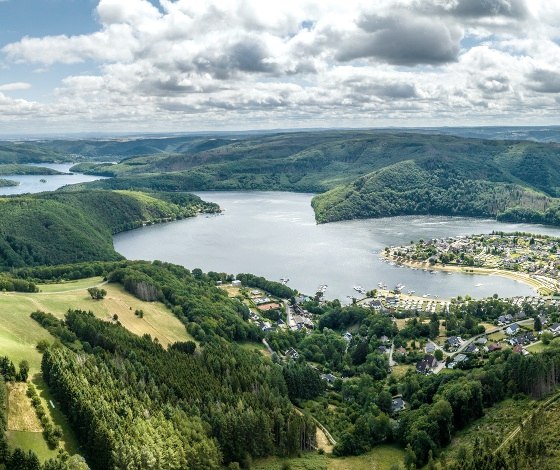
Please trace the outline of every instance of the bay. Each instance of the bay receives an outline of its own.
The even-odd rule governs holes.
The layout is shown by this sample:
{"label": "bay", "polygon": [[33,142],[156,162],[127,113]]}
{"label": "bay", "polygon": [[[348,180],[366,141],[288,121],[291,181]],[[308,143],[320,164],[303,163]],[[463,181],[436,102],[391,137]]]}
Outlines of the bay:
{"label": "bay", "polygon": [[218,203],[224,211],[221,215],[209,216],[205,215],[166,224],[149,226],[116,235],[114,239],[115,249],[129,259],[160,260],[183,265],[190,269],[200,268],[204,271],[214,271],[234,274],[248,272],[274,280],[289,278],[288,286],[308,294],[315,293],[319,285],[327,284],[325,295],[328,299],[338,298],[344,303],[357,294],[353,287],[359,285],[368,290],[376,288],[380,281],[392,289],[398,282],[405,285],[403,292],[414,290],[417,296],[427,294],[447,298],[468,294],[476,298],[487,297],[496,293],[503,297],[536,294],[532,288],[517,281],[496,276],[474,275],[458,273],[428,272],[390,265],[380,259],[379,254],[386,246],[405,244],[417,240],[470,234],[489,233],[495,230],[532,232],[560,236],[560,229],[536,225],[501,223],[494,220],[457,217],[423,216],[411,216],[349,221],[317,225],[310,204],[312,195],[280,192],[197,192],[202,199]]}

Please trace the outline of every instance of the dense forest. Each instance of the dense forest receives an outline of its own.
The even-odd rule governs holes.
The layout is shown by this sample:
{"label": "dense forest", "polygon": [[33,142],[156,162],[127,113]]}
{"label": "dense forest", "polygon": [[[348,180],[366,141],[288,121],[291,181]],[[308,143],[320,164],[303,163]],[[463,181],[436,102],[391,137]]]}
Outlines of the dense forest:
{"label": "dense forest", "polygon": [[43,312],[35,312],[32,316],[68,346],[51,348],[43,355],[42,372],[51,389],[61,402],[85,449],[89,464],[94,469],[121,468],[142,469],[175,468],[180,469],[219,468],[222,463],[242,462],[273,453],[288,455],[313,447],[315,443],[315,425],[307,418],[295,412],[287,397],[288,390],[281,366],[266,360],[258,353],[250,353],[224,341],[217,340],[205,346],[201,354],[189,354],[172,347],[167,351],[149,337],[137,337],[120,326],[101,321],[86,312],[69,311],[63,323]]}
{"label": "dense forest", "polygon": [[48,265],[82,261],[107,260],[116,260],[122,258],[113,249],[112,234],[146,224],[178,219],[195,215],[200,212],[214,212],[219,209],[215,204],[205,203],[196,196],[179,193],[172,194],[102,191],[84,191],[68,193],[56,192],[3,198],[0,204],[0,267],[5,268],[39,265]]}

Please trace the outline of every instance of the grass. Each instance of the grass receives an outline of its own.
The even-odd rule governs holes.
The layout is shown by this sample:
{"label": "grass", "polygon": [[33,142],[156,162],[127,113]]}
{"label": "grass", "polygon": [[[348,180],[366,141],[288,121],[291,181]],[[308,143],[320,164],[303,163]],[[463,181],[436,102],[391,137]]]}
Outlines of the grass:
{"label": "grass", "polygon": [[[118,284],[107,284],[102,287],[107,291],[106,299],[93,301],[88,293],[86,288],[99,284],[100,278],[92,278],[75,283],[71,283],[40,285],[41,292],[36,294],[22,293],[10,293],[0,296],[0,311],[18,308],[27,316],[34,310],[44,310],[62,319],[68,309],[79,309],[92,311],[98,318],[109,321],[116,315],[123,326],[135,334],[140,335],[149,334],[152,338],[156,337],[164,346],[177,341],[194,340],[187,332],[185,326],[160,302],[143,302],[125,291],[123,287]],[[144,317],[140,318],[133,313],[137,310],[144,311]],[[28,328],[33,325],[32,329],[37,330],[35,322],[29,318]]]}
{"label": "grass", "polygon": [[[67,451],[71,455],[79,453],[79,447],[78,442],[65,416],[60,409],[58,404],[51,393],[43,379],[41,374],[38,374],[33,377],[33,382],[37,389],[37,392],[43,404],[44,409],[46,410],[54,424],[62,427],[63,435],[61,442],[61,447]],[[50,404],[51,400],[55,405],[54,410]]]}
{"label": "grass", "polygon": [[42,426],[30,401],[26,394],[27,388],[27,383],[19,382],[6,384],[8,395],[7,405],[8,411],[8,418],[7,429],[15,431],[42,432]]}
{"label": "grass", "polygon": [[505,332],[499,331],[488,336],[488,340],[492,342],[497,342],[502,340],[508,336],[504,333]]}
{"label": "grass", "polygon": [[303,453],[300,457],[290,458],[268,457],[270,458],[256,460],[252,468],[255,470],[280,470],[283,468],[289,468],[292,470],[390,470],[391,466],[398,463],[402,464],[404,459],[404,451],[396,446],[383,445],[375,448],[371,451],[360,456],[344,457],[338,458],[327,454],[321,455],[314,452]]}
{"label": "grass", "polygon": [[14,431],[7,431],[6,434],[8,441],[9,447],[13,449],[20,448],[25,451],[32,450],[38,457],[42,461],[56,457],[57,451],[50,449],[47,444],[43,436],[42,432]]}
{"label": "grass", "polygon": [[[27,383],[6,384],[9,392],[8,399],[8,418],[7,435],[9,447],[13,449],[19,447],[25,450],[33,450],[42,461],[56,457],[58,450],[49,448],[42,434],[43,428],[29,399],[26,394],[27,388]],[[42,402],[43,407],[53,423],[60,426],[63,432],[63,436],[59,445],[71,455],[78,453],[78,443],[65,417],[56,405],[54,410],[49,402],[54,400],[40,374],[36,374],[31,380],[37,388],[37,392]]]}
{"label": "grass", "polygon": [[415,368],[411,365],[406,365],[400,364],[392,367],[392,375],[397,379],[399,379],[405,375],[410,370],[414,369]]}
{"label": "grass", "polygon": [[544,351],[549,348],[549,345],[545,345],[544,343],[540,342],[536,343],[534,343],[530,345],[526,346],[526,348],[529,352],[534,353],[540,353]]}
{"label": "grass", "polygon": [[262,354],[267,357],[270,357],[271,355],[265,345],[259,342],[254,342],[247,341],[243,342],[238,342],[237,344],[243,349],[248,351],[252,351],[257,350]]}

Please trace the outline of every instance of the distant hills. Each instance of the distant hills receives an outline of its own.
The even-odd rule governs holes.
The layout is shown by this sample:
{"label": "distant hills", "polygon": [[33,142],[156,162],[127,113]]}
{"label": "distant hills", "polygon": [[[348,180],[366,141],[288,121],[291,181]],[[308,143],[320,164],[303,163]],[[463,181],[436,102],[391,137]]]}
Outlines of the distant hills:
{"label": "distant hills", "polygon": [[[88,189],[124,189],[158,191],[235,190],[276,190],[320,193],[313,201],[317,222],[327,222],[357,218],[412,214],[439,214],[496,217],[507,220],[557,224],[560,192],[560,144],[553,142],[536,142],[532,140],[560,140],[560,128],[507,128],[456,128],[401,130],[343,130],[294,132],[248,135],[236,134],[196,135],[126,139],[35,142],[31,144],[36,155],[58,155],[65,159],[70,155],[83,162],[72,170],[112,178],[65,188],[65,192]],[[485,139],[459,136],[450,134],[483,135]]]}

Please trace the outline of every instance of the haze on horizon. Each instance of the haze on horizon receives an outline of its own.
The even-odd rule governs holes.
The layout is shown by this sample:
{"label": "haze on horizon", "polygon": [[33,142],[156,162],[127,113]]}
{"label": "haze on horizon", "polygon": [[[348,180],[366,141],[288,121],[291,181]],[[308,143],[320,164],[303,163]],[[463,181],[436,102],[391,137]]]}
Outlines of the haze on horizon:
{"label": "haze on horizon", "polygon": [[342,127],[516,125],[556,125],[560,100],[560,2],[537,0],[321,0],[289,0],[265,2],[257,0],[151,0],[0,0],[0,133],[123,132],[172,132],[285,128]]}

